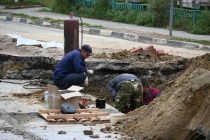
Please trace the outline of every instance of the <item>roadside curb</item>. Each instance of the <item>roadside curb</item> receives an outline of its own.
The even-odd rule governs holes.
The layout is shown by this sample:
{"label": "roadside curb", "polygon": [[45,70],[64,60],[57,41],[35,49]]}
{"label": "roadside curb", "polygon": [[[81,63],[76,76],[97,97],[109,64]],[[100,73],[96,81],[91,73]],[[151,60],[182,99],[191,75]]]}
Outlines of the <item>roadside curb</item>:
{"label": "roadside curb", "polygon": [[[140,36],[135,34],[131,34],[120,32],[111,31],[107,30],[93,28],[89,28],[83,27],[83,31],[87,33],[97,35],[111,37],[123,39],[130,40],[138,42],[155,44],[159,45],[163,45],[176,47],[190,49],[205,50],[209,51],[210,49],[210,47],[197,43],[187,42],[174,40],[170,40],[158,38],[154,38],[146,36]],[[63,24],[61,24],[51,23],[46,21],[40,20],[36,20],[34,21],[30,19],[16,17],[8,16],[0,16],[0,20],[11,21],[23,23],[36,25],[41,26],[45,26],[45,27],[53,25],[63,28]]]}

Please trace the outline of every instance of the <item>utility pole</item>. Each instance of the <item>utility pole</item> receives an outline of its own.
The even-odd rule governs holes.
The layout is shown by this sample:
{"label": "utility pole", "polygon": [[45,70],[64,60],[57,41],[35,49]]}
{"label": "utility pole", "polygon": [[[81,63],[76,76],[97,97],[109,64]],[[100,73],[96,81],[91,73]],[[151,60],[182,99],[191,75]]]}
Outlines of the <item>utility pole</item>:
{"label": "utility pole", "polygon": [[172,36],[172,32],[173,22],[173,18],[174,4],[174,0],[171,0],[170,9],[170,15],[169,28],[169,36]]}

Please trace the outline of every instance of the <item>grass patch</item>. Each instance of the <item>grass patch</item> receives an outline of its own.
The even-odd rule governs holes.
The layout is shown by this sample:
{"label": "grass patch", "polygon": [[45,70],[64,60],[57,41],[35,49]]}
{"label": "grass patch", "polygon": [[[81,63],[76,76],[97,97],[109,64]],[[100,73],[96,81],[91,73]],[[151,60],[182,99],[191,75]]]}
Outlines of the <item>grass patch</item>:
{"label": "grass patch", "polygon": [[13,13],[10,15],[22,18],[27,18],[28,19],[35,20],[40,19],[38,17],[26,15],[27,14],[19,14]]}
{"label": "grass patch", "polygon": [[210,41],[206,40],[197,40],[184,38],[170,37],[171,40],[177,40],[186,42],[190,42],[197,43],[205,45],[210,45]]}
{"label": "grass patch", "polygon": [[45,17],[43,20],[53,23],[57,23],[62,22],[64,21],[62,20],[56,19],[58,20],[47,17]]}
{"label": "grass patch", "polygon": [[37,12],[51,12],[53,10],[50,8],[45,8],[47,7],[43,8]]}
{"label": "grass patch", "polygon": [[[89,28],[93,28],[106,29],[106,28],[100,25],[92,25],[87,23],[83,23],[83,24],[83,26],[88,27]],[[81,27],[82,25],[82,24],[80,23],[79,24]]]}

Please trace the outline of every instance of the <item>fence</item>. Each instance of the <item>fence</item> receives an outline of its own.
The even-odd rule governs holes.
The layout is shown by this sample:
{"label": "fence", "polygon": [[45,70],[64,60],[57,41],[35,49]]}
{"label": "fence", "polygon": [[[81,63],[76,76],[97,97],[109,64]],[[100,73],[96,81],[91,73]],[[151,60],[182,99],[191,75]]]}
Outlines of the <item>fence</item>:
{"label": "fence", "polygon": [[125,3],[120,3],[112,2],[111,5],[112,9],[115,10],[135,10],[144,11],[145,9],[149,9],[150,12],[150,5],[148,4],[139,4]]}
{"label": "fence", "polygon": [[[194,8],[194,10],[190,10],[178,8],[175,8],[174,11],[174,18],[175,20],[179,18],[191,18],[192,20],[192,24],[194,25],[195,24],[197,19],[199,19],[201,15],[204,11],[199,10],[195,10]],[[209,10],[208,12],[207,11],[206,11],[206,13],[208,13],[210,14]]]}
{"label": "fence", "polygon": [[83,7],[90,8],[92,8],[95,3],[95,0],[83,0]]}

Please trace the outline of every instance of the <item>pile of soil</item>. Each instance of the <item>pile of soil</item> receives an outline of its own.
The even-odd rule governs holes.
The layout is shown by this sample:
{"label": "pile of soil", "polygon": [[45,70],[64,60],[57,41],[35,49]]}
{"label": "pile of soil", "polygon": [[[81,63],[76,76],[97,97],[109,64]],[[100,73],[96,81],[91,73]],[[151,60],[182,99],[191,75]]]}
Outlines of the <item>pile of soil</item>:
{"label": "pile of soil", "polygon": [[165,89],[161,91],[161,97],[157,98],[147,106],[143,106],[140,108],[130,112],[124,117],[126,121],[122,124],[121,131],[127,134],[134,139],[172,139],[176,140],[185,139],[204,139],[209,137],[210,131],[210,122],[209,118],[210,110],[210,104],[209,100],[210,96],[210,53],[202,56],[191,59],[188,68],[179,76],[165,85]]}

